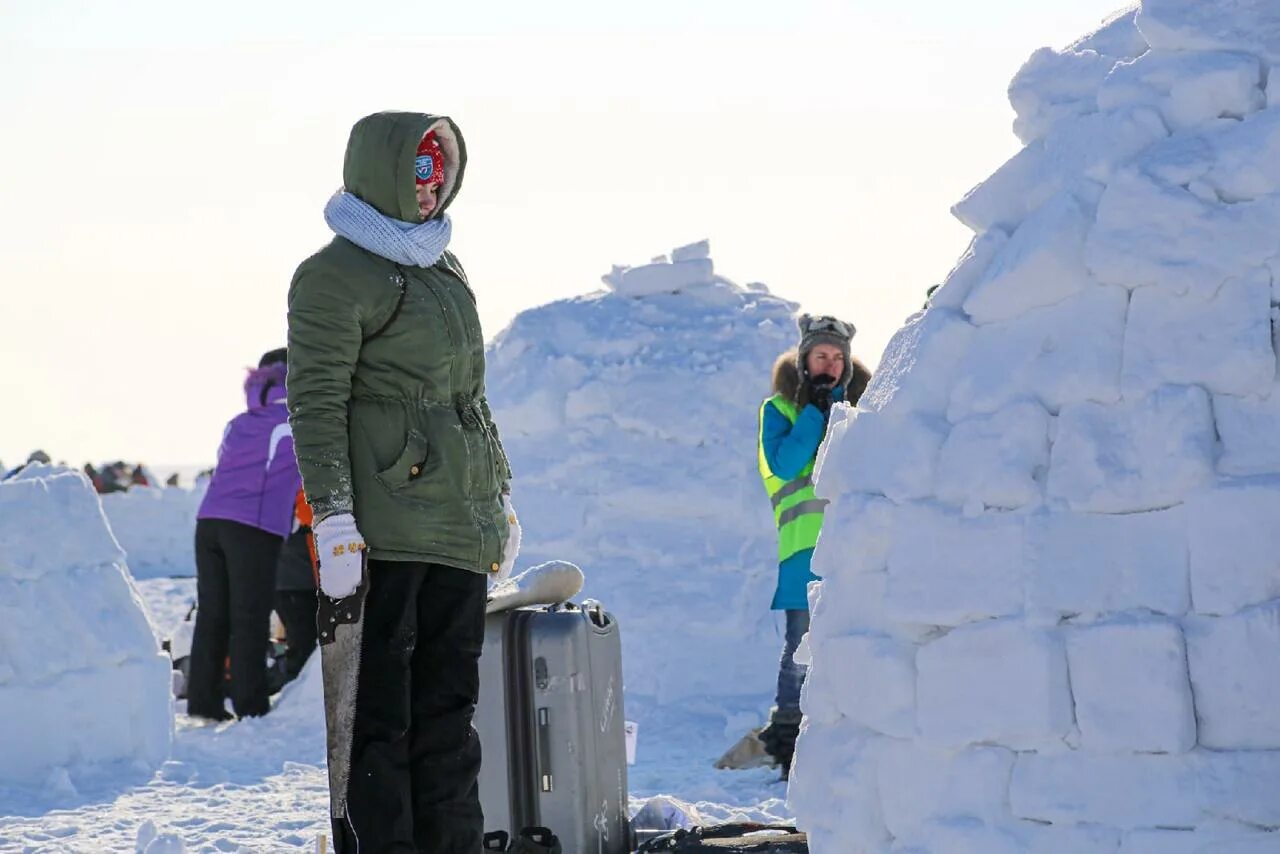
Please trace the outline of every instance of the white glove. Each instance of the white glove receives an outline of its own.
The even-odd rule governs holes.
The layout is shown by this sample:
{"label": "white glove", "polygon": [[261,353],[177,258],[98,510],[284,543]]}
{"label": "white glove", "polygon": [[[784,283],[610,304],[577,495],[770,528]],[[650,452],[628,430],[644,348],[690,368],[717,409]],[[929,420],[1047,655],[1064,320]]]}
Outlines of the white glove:
{"label": "white glove", "polygon": [[316,523],[313,529],[319,566],[320,588],[328,596],[336,599],[346,597],[355,592],[361,582],[363,557],[366,544],[356,525],[353,515],[344,513],[329,516]]}
{"label": "white glove", "polygon": [[494,582],[500,582],[510,577],[518,555],[522,534],[520,525],[509,495],[502,494],[502,503],[504,514],[509,527],[509,535],[506,547],[504,551],[499,569],[494,578]]}

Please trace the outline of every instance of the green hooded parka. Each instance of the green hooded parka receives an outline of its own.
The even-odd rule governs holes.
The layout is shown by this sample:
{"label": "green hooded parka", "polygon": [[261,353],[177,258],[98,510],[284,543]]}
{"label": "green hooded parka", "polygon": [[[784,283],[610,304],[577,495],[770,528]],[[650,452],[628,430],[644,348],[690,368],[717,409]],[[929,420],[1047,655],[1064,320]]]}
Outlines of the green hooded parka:
{"label": "green hooded parka", "polygon": [[[288,320],[289,338],[288,402],[296,452],[306,495],[318,520],[337,513],[353,513],[373,559],[431,562],[482,573],[497,571],[509,532],[500,500],[512,477],[484,393],[484,344],[473,292],[457,259],[449,251],[431,268],[398,265],[339,236],[297,268],[289,292]],[[434,216],[441,216],[456,196],[466,167],[466,148],[461,134],[450,118],[413,113],[384,112],[365,117],[352,128],[344,163],[344,188],[392,219],[420,223],[414,176],[417,145],[428,130],[435,130],[445,156],[445,179]]]}

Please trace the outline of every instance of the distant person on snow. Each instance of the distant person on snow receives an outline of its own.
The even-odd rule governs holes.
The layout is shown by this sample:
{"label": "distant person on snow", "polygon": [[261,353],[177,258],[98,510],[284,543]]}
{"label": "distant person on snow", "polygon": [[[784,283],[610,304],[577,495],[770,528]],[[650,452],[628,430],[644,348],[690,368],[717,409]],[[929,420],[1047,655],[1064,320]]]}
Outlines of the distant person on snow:
{"label": "distant person on snow", "polygon": [[[24,469],[33,464],[42,464],[47,465],[51,464],[51,458],[48,454],[41,450],[36,450],[31,453],[25,463],[7,472],[0,476],[0,480],[6,480],[14,477],[23,471]],[[0,473],[4,470],[0,468]]]}
{"label": "distant person on snow", "polygon": [[776,698],[769,723],[759,736],[788,778],[801,718],[800,695],[807,668],[794,662],[794,654],[809,625],[807,585],[818,578],[810,571],[811,558],[820,533],[826,501],[817,497],[811,479],[819,447],[825,436],[831,405],[844,399],[855,404],[871,377],[867,368],[849,353],[854,326],[832,317],[812,317],[806,314],[799,318],[800,346],[779,356],[773,371],[773,395],[762,403],[760,411],[758,465],[773,507],[778,533],[778,580],[771,608],[785,612],[785,639],[778,677]]}
{"label": "distant person on snow", "polygon": [[472,721],[477,697],[488,576],[499,570],[509,538],[505,497],[511,476],[485,397],[484,343],[474,294],[458,260],[448,250],[452,224],[445,211],[458,193],[466,165],[466,147],[457,125],[447,117],[389,111],[362,118],[351,131],[344,162],[343,187],[327,204],[324,217],[337,236],[296,271],[289,293],[290,413],[307,500],[313,509],[321,591],[333,600],[365,590],[360,661],[347,663],[336,649],[324,669],[359,666],[353,728],[346,729],[339,693],[327,697],[331,740],[350,738],[351,749],[329,759],[350,771],[347,790],[330,794],[345,812],[332,822],[337,852],[374,851],[480,852],[483,830],[477,783],[481,749]]}
{"label": "distant person on snow", "polygon": [[151,485],[152,481],[149,477],[146,468],[142,463],[138,463],[132,469],[130,473],[130,485],[146,487]]}
{"label": "distant person on snow", "polygon": [[230,653],[232,706],[239,717],[267,714],[269,707],[266,667],[269,627],[276,580],[276,562],[283,537],[291,531],[294,497],[300,485],[286,409],[286,352],[283,348],[266,353],[244,383],[248,409],[228,423],[210,484],[198,511],[195,538],[197,573],[197,604],[187,696],[188,714],[221,721],[230,717],[224,707],[224,661]]}

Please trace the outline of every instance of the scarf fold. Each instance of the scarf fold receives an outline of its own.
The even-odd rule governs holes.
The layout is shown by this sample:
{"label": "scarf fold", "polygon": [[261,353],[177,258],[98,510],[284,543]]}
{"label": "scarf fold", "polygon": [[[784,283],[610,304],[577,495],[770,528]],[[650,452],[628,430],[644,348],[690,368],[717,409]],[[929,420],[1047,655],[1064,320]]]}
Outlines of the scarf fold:
{"label": "scarf fold", "polygon": [[421,267],[432,267],[440,258],[447,247],[451,236],[451,221],[447,213],[423,223],[408,223],[386,216],[353,194],[341,189],[325,205],[324,214],[326,222],[333,231],[364,249],[399,264]]}

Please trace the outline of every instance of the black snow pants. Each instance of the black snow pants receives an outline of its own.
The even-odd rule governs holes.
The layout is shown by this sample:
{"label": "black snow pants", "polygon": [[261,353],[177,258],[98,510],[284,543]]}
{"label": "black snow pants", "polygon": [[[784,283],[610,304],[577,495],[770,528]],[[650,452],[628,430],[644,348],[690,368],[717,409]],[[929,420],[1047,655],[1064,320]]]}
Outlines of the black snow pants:
{"label": "black snow pants", "polygon": [[269,709],[266,670],[269,624],[276,583],[276,563],[282,538],[252,526],[226,520],[204,519],[197,521],[195,540],[197,571],[197,607],[187,692],[188,713],[221,720],[226,714],[224,707],[224,662],[230,654],[232,704],[237,716],[264,715]]}
{"label": "black snow pants", "polygon": [[317,645],[317,595],[315,591],[291,590],[276,590],[275,610],[285,628],[287,647],[285,658],[285,678],[291,680],[296,679]]}
{"label": "black snow pants", "polygon": [[483,821],[477,784],[482,750],[472,722],[479,691],[479,659],[483,643],[487,579],[481,574],[435,564],[371,560],[369,564],[370,589],[366,601],[346,821],[334,821],[335,851],[339,854],[383,854],[409,852],[440,854],[480,854],[483,834]]}

